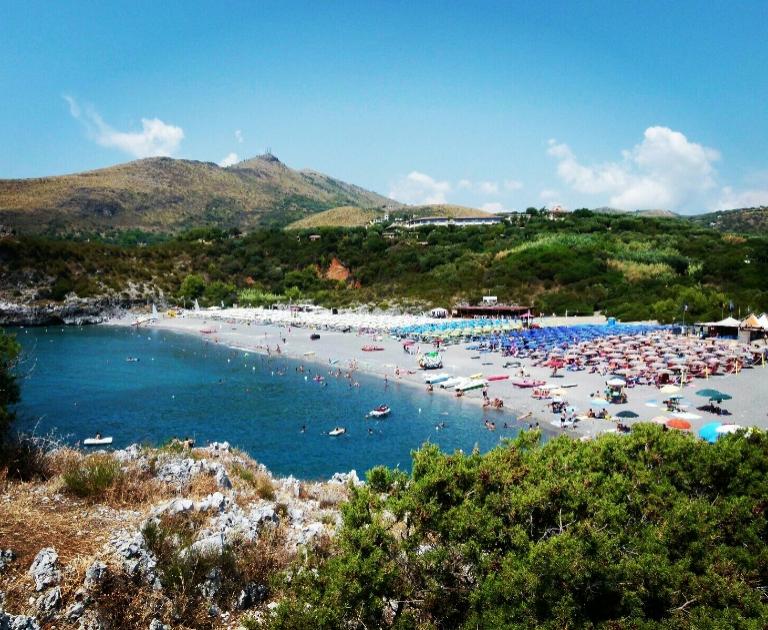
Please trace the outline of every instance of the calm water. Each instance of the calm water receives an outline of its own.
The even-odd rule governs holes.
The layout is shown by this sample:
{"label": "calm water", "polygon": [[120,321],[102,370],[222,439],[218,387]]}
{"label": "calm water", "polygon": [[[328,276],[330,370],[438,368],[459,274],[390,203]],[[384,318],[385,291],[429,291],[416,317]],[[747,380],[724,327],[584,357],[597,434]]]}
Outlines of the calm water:
{"label": "calm water", "polygon": [[[516,432],[500,428],[511,415],[489,412],[499,428],[494,434],[482,426],[483,412],[477,406],[443,395],[429,395],[415,388],[390,383],[388,389],[380,379],[358,374],[359,388],[351,388],[347,380],[330,377],[326,366],[305,364],[312,372],[307,379],[295,370],[299,363],[231,350],[191,336],[152,330],[140,331],[95,327],[52,327],[14,330],[24,349],[22,403],[18,405],[18,428],[44,434],[52,430],[73,443],[99,432],[113,437],[116,448],[135,442],[161,443],[173,437],[193,436],[199,443],[225,440],[245,450],[275,473],[317,479],[354,468],[361,473],[378,463],[410,469],[410,451],[428,440],[437,443],[445,450],[472,449],[475,444],[485,451]],[[363,417],[371,409],[384,402],[394,409],[387,420],[368,420]],[[348,434],[330,438],[326,432],[338,425],[347,427]],[[319,373],[327,378],[327,386],[312,381],[312,374]],[[446,429],[434,429],[441,421],[446,423]],[[139,362],[126,362],[128,357],[139,357]]]}

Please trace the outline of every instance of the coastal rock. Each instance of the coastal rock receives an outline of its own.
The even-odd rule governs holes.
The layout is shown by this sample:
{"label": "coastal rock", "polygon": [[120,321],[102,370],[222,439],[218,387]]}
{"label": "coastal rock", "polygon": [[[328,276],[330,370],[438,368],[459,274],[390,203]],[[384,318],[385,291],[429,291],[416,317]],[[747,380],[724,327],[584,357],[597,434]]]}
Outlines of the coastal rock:
{"label": "coastal rock", "polygon": [[60,608],[62,600],[61,591],[60,587],[57,586],[50,589],[42,595],[36,600],[36,607],[40,614],[47,616]]}
{"label": "coastal rock", "polygon": [[122,533],[112,540],[111,544],[121,558],[123,570],[130,576],[141,576],[147,584],[154,584],[157,579],[157,575],[156,571],[157,563],[153,555],[146,549],[144,539],[140,532],[136,532],[132,534]]}
{"label": "coastal rock", "polygon": [[225,542],[224,535],[221,533],[209,536],[208,536],[197,541],[191,545],[189,549],[194,552],[205,555],[210,554],[221,553],[223,550]]}
{"label": "coastal rock", "polygon": [[224,453],[228,453],[231,448],[229,442],[225,441],[223,442],[213,442],[208,445],[207,449],[211,454],[215,456],[220,452]]}
{"label": "coastal rock", "polygon": [[76,621],[82,616],[85,611],[85,602],[76,602],[67,609],[64,616],[67,620],[72,621]]}
{"label": "coastal rock", "polygon": [[195,504],[191,499],[181,498],[176,498],[155,508],[152,513],[156,516],[165,513],[170,515],[174,515],[193,511],[195,508]]}
{"label": "coastal rock", "polygon": [[319,522],[314,522],[297,530],[291,537],[296,545],[306,545],[322,533],[325,529],[324,525]]}
{"label": "coastal rock", "polygon": [[61,577],[61,574],[58,568],[58,556],[54,548],[44,548],[38,553],[29,569],[29,573],[35,581],[35,587],[37,591],[42,591],[45,587],[57,584]]}
{"label": "coastal rock", "polygon": [[266,599],[268,592],[266,585],[261,584],[249,583],[240,592],[235,603],[235,607],[239,610],[245,610],[261,603]]}
{"label": "coastal rock", "polygon": [[217,485],[222,488],[227,489],[233,487],[224,467],[220,462],[209,462],[206,460],[196,460],[189,458],[175,458],[163,463],[158,470],[156,474],[157,478],[165,482],[180,485],[188,483],[194,476],[204,473],[210,474],[215,477]]}
{"label": "coastal rock", "polygon": [[40,630],[40,626],[35,618],[24,615],[12,615],[1,610],[0,611],[0,630]]}
{"label": "coastal rock", "polygon": [[364,485],[364,482],[359,479],[357,475],[356,470],[353,469],[347,473],[341,473],[337,472],[329,479],[328,483],[335,484],[359,486]]}
{"label": "coastal rock", "polygon": [[103,298],[79,298],[70,296],[62,303],[51,302],[43,303],[16,303],[4,301],[0,301],[0,326],[19,325],[32,326],[64,323],[78,325],[101,323],[120,314],[124,307],[129,307],[130,303]]}
{"label": "coastal rock", "polygon": [[106,578],[108,569],[105,563],[97,561],[90,565],[86,571],[84,583],[86,587],[90,588],[101,583]]}
{"label": "coastal rock", "polygon": [[232,485],[225,468],[221,465],[215,470],[215,479],[217,484],[220,488],[229,489],[233,486]]}
{"label": "coastal rock", "polygon": [[149,625],[149,630],[170,630],[170,627],[164,624],[158,619],[153,619]]}
{"label": "coastal rock", "polygon": [[144,455],[143,450],[138,444],[133,444],[123,449],[121,449],[114,451],[113,455],[119,462],[124,463],[140,460]]}
{"label": "coastal rock", "polygon": [[214,512],[223,512],[228,504],[230,500],[220,492],[216,492],[198,501],[194,506],[195,509],[201,512],[213,511]]}

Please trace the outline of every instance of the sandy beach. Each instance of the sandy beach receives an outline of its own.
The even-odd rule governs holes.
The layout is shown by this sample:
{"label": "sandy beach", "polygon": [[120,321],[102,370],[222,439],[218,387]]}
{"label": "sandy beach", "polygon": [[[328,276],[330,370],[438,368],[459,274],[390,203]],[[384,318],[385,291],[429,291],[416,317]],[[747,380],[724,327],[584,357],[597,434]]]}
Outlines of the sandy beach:
{"label": "sandy beach", "polygon": [[[455,398],[455,392],[437,387],[428,393],[424,380],[426,374],[443,373],[463,377],[482,373],[484,377],[507,374],[514,376],[522,369],[533,378],[566,387],[566,401],[582,415],[593,407],[591,395],[604,389],[607,376],[587,372],[560,372],[554,379],[549,368],[532,366],[530,360],[522,359],[520,367],[508,368],[502,367],[510,360],[497,353],[479,353],[466,349],[465,344],[449,345],[443,349],[443,370],[425,371],[418,367],[416,346],[412,353],[406,353],[401,342],[382,331],[363,331],[353,329],[348,332],[297,326],[296,322],[279,324],[250,321],[254,314],[244,309],[228,311],[187,311],[174,318],[162,313],[156,320],[140,324],[152,328],[196,335],[209,341],[248,352],[279,354],[301,361],[338,369],[355,369],[385,379],[393,385],[399,383],[424,390],[424,396],[445,396]],[[739,373],[694,380],[678,392],[690,403],[686,411],[700,417],[690,420],[694,432],[707,423],[716,421],[768,428],[768,368],[756,367],[743,370]],[[456,398],[456,404],[477,404],[479,418],[485,417],[498,424],[520,418],[524,426],[537,424],[549,432],[591,437],[603,432],[616,430],[616,420],[592,418],[578,422],[574,427],[560,428],[559,415],[552,412],[547,401],[532,398],[532,390],[515,387],[508,379],[488,383],[488,396],[504,400],[504,410],[482,409],[482,394],[480,389],[466,392],[462,398]],[[627,425],[674,413],[666,413],[661,401],[666,397],[657,387],[645,385],[627,388],[628,403],[607,408],[611,415],[627,409],[638,414],[638,419],[620,420]],[[707,401],[694,393],[702,388],[715,388],[734,397],[722,405],[730,415],[719,415],[696,409]],[[134,316],[110,321],[110,325],[129,326],[137,320]],[[383,350],[371,352],[361,350],[365,345],[374,345]],[[380,316],[378,322],[384,328],[388,316]],[[544,324],[563,325],[564,321],[554,320]],[[312,333],[320,334],[318,339],[310,339]],[[432,350],[431,345],[421,349]],[[578,323],[571,318],[568,323]]]}

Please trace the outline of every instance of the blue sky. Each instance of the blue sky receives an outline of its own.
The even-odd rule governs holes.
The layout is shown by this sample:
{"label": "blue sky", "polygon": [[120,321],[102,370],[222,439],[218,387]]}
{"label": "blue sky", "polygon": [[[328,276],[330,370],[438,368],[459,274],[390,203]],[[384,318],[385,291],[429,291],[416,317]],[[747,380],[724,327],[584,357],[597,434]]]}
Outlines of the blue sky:
{"label": "blue sky", "polygon": [[658,207],[688,212],[768,202],[768,2],[374,2],[37,2],[3,2],[0,35],[0,178],[29,177],[93,169],[157,153],[213,162],[248,158],[269,148],[289,166],[315,169],[408,202],[452,202],[500,210],[559,203],[570,207],[614,205],[628,209]]}

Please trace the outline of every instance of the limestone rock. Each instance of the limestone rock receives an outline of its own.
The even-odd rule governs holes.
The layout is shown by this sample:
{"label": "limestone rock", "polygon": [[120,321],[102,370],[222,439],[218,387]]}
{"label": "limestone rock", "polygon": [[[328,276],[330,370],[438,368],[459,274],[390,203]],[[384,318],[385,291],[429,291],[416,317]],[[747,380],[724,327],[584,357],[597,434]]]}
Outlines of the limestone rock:
{"label": "limestone rock", "polygon": [[57,586],[50,589],[40,596],[36,601],[36,608],[42,615],[47,616],[60,608],[62,601],[61,591],[60,587]]}
{"label": "limestone rock", "polygon": [[107,565],[102,562],[97,561],[90,565],[86,571],[84,583],[87,587],[92,587],[100,583],[105,579],[108,570]]}
{"label": "limestone rock", "polygon": [[42,591],[45,587],[57,584],[61,577],[61,574],[58,567],[58,556],[54,548],[43,548],[36,556],[29,570],[29,574],[34,578],[36,591]]}
{"label": "limestone rock", "polygon": [[5,550],[0,550],[0,575],[15,559],[15,555],[14,553],[10,548]]}
{"label": "limestone rock", "polygon": [[22,615],[11,615],[0,610],[0,630],[40,630],[40,626],[35,618]]}

